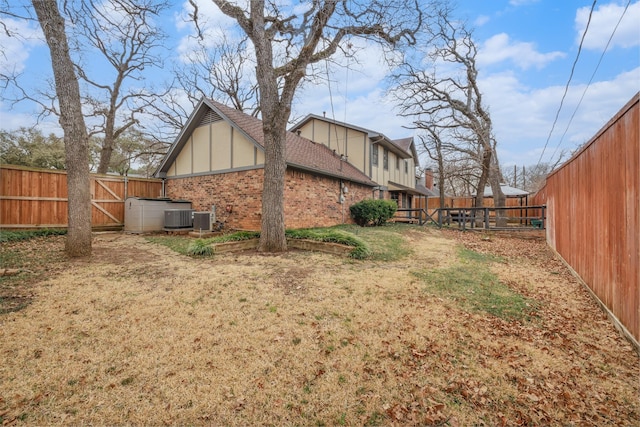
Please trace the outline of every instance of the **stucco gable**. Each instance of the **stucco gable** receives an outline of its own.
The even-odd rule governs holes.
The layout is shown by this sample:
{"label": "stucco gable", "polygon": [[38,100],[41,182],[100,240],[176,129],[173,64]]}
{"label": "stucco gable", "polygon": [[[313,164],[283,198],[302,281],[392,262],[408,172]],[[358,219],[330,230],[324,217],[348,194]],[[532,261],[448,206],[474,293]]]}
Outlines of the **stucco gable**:
{"label": "stucco gable", "polygon": [[313,121],[316,120],[358,131],[367,135],[372,143],[378,144],[391,150],[397,154],[402,158],[413,158],[416,165],[418,165],[418,156],[413,143],[413,137],[404,138],[402,139],[392,140],[380,132],[368,129],[351,124],[331,119],[313,114],[309,114],[289,129],[295,131],[304,127]]}
{"label": "stucco gable", "polygon": [[[371,179],[334,152],[321,144],[317,144],[291,132],[286,132],[286,146],[287,166],[305,170],[319,174],[361,183],[372,187],[376,185]],[[198,105],[162,162],[155,176],[163,176],[181,151],[191,134],[204,118],[212,111],[222,119],[229,123],[236,131],[240,132],[250,141],[257,145],[260,150],[264,150],[264,136],[261,120],[212,100],[203,98]]]}

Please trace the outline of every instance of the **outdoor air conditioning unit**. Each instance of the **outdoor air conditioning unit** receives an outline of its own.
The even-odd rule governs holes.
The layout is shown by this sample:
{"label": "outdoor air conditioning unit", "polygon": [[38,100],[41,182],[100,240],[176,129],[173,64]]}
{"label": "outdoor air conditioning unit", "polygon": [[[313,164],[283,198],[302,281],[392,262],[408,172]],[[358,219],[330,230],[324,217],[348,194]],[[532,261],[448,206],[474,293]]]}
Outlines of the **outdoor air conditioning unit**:
{"label": "outdoor air conditioning unit", "polygon": [[195,231],[212,231],[212,222],[216,222],[212,220],[212,213],[210,212],[194,212],[194,216],[193,227]]}
{"label": "outdoor air conditioning unit", "polygon": [[164,211],[164,228],[168,230],[181,229],[188,229],[193,227],[193,210],[189,209],[170,209]]}

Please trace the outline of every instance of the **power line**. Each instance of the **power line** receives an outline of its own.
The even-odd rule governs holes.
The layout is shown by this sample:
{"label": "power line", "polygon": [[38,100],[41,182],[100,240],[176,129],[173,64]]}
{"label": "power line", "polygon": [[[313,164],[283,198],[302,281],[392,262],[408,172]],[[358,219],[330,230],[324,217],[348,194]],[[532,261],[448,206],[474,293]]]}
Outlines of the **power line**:
{"label": "power line", "polygon": [[559,142],[551,156],[551,160],[552,160],[559,148],[563,140],[566,135],[571,124],[585,96],[587,91],[595,76],[599,68],[611,42],[618,28],[630,5],[631,0],[629,0],[626,5],[624,10],[612,32],[603,51],[587,85],[585,88],[579,101],[571,116],[571,117]]}
{"label": "power line", "polygon": [[536,165],[536,169],[540,164],[543,156],[545,152],[556,124],[558,120],[560,112],[567,94],[569,86],[571,81],[582,49],[583,43],[587,34],[593,13],[597,0],[594,0],[590,11],[587,24],[583,33],[575,60],[574,60],[569,78],[565,86],[564,94],[563,95],[553,123],[539,159]]}
{"label": "power line", "polygon": [[[331,109],[331,117],[334,123],[333,124],[336,140],[337,154],[339,155],[343,154],[340,151],[340,146],[338,142],[338,138],[335,114],[333,99],[331,84],[331,78],[329,70],[329,63],[328,58],[325,58],[325,65],[327,77],[327,81],[329,93]],[[323,44],[327,41],[323,40]]]}

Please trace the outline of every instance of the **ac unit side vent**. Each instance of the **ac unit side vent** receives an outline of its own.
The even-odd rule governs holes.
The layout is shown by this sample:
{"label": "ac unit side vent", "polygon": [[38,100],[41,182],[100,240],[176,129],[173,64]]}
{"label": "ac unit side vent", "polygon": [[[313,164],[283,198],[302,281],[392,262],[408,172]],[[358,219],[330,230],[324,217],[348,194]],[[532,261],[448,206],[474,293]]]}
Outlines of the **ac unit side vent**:
{"label": "ac unit side vent", "polygon": [[195,231],[211,231],[211,212],[194,212],[194,218],[193,227]]}
{"label": "ac unit side vent", "polygon": [[164,229],[179,229],[192,228],[193,224],[193,210],[170,209],[164,211]]}

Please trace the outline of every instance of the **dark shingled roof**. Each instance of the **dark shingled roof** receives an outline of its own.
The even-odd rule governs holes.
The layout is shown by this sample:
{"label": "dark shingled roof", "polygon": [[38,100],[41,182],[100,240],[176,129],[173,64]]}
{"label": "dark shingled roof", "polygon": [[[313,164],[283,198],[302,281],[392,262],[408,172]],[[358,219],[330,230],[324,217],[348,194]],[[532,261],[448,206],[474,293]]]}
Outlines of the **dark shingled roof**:
{"label": "dark shingled roof", "polygon": [[[289,167],[300,169],[315,173],[360,183],[373,187],[377,184],[347,161],[343,160],[330,149],[323,145],[311,141],[291,132],[286,132],[286,162]],[[262,121],[233,108],[209,99],[204,99],[199,106],[199,109],[212,109],[261,147],[264,148],[264,137],[262,125]],[[172,152],[181,149],[181,139],[192,132],[191,126],[187,126],[167,155],[178,155]],[[192,113],[192,119],[203,114],[202,110]]]}
{"label": "dark shingled roof", "polygon": [[[286,161],[289,166],[361,183],[375,187],[377,184],[355,167],[335,154],[335,152],[322,144],[315,143],[308,139],[291,132],[286,131]],[[264,147],[264,137],[262,125],[262,121],[256,118],[212,100],[209,100],[210,104],[219,110],[221,114],[233,122],[260,146]]]}
{"label": "dark shingled roof", "polygon": [[408,154],[411,154],[411,145],[413,141],[413,137],[407,137],[409,138],[405,138],[393,140],[391,142],[398,147],[404,151]]}

